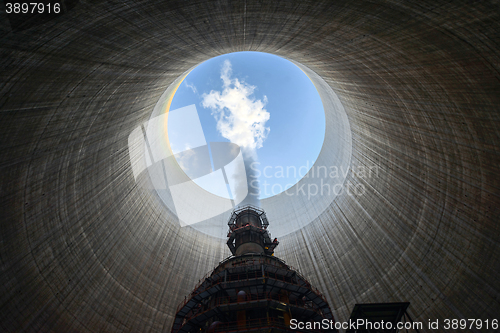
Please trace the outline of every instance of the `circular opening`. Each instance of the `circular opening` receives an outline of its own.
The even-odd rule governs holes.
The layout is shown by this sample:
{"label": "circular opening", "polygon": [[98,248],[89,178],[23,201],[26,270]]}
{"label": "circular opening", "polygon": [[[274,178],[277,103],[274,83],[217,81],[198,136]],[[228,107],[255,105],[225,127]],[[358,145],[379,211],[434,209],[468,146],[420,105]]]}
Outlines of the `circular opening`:
{"label": "circular opening", "polygon": [[[228,217],[236,205],[249,203],[239,199],[251,194],[252,181],[263,182],[269,178],[262,178],[264,171],[280,180],[282,175],[278,172],[291,173],[294,168],[290,166],[288,170],[273,167],[280,164],[270,162],[264,164],[259,151],[268,147],[273,147],[270,135],[278,131],[271,121],[280,118],[270,108],[271,98],[247,76],[240,76],[234,64],[224,67],[224,57],[210,59],[220,63],[212,68],[215,73],[215,80],[221,86],[209,89],[196,87],[188,77],[197,67],[192,68],[170,84],[158,101],[148,121],[135,129],[129,136],[129,149],[133,175],[138,185],[144,188],[153,189],[167,209],[177,216],[181,227],[188,226],[209,235],[222,238],[226,236]],[[285,191],[258,200],[258,205],[265,210],[275,237],[279,237],[298,230],[312,222],[333,203],[336,197],[346,193],[346,178],[349,171],[352,148],[352,139],[348,117],[338,97],[326,81],[309,68],[292,60],[288,60],[312,82],[314,92],[318,92],[324,113],[314,119],[324,119],[324,138],[320,135],[313,158],[305,158],[305,164],[298,162],[295,166],[297,183]],[[257,126],[250,139],[236,145],[219,132],[212,130],[215,139],[206,138],[203,117],[217,129],[218,113],[222,108],[215,101],[224,94],[224,80],[229,81],[227,87],[238,87],[253,90],[236,101],[258,105],[257,118],[266,120],[262,126]],[[184,103],[175,105],[174,98],[183,85],[193,93],[197,92],[202,100],[207,96],[218,97],[206,102],[207,107]],[[296,157],[297,147],[277,136],[278,143],[270,155],[272,159],[281,156]],[[299,136],[290,126],[282,126],[283,135],[292,133],[292,140]],[[261,163],[253,166],[261,168],[251,178],[253,169],[248,167],[248,160]],[[305,140],[309,133],[299,126]],[[264,57],[284,59],[266,54],[256,54]],[[218,195],[227,191],[236,196]],[[298,110],[298,117],[303,116],[305,112]],[[240,179],[252,180],[243,184]],[[256,156],[251,155],[252,149],[257,152]],[[219,188],[213,188],[213,184],[218,184]],[[225,55],[231,57],[240,53]],[[297,171],[297,165],[304,167]],[[310,145],[302,145],[310,150]],[[268,112],[270,117],[263,117]]]}
{"label": "circular opening", "polygon": [[[220,56],[207,60],[190,71],[181,81],[173,96],[170,106],[170,111],[176,111],[194,105],[195,113],[187,119],[181,116],[168,117],[168,137],[171,149],[180,167],[195,183],[209,192],[222,197],[236,200],[238,195],[231,190],[229,178],[222,185],[217,177],[202,177],[218,168],[211,143],[230,142],[239,146],[242,150],[248,181],[249,191],[259,199],[267,198],[281,193],[296,184],[313,166],[320,152],[325,136],[325,116],[322,101],[316,88],[307,75],[295,64],[279,56],[257,52],[238,52]],[[194,131],[199,127],[192,125],[197,122],[196,117],[200,120],[201,132]],[[198,147],[206,145],[207,150]]]}

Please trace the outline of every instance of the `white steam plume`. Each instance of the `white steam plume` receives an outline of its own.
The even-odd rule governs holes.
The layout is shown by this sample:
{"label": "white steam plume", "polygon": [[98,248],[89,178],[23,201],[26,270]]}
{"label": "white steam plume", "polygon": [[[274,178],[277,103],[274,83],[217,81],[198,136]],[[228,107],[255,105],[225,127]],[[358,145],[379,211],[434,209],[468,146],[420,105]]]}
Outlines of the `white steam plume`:
{"label": "white steam plume", "polygon": [[203,107],[211,109],[214,116],[217,121],[217,129],[222,136],[241,147],[245,163],[245,167],[247,176],[246,180],[249,192],[242,204],[253,204],[259,206],[260,202],[258,198],[259,192],[258,181],[254,171],[250,166],[252,163],[257,161],[257,155],[256,150],[262,146],[270,130],[265,124],[270,117],[270,115],[265,108],[267,101],[266,95],[263,100],[256,99],[252,96],[256,87],[248,84],[236,78],[231,78],[232,70],[230,61],[225,60],[222,67],[220,77],[223,82],[222,92],[212,90],[207,94],[203,94]]}

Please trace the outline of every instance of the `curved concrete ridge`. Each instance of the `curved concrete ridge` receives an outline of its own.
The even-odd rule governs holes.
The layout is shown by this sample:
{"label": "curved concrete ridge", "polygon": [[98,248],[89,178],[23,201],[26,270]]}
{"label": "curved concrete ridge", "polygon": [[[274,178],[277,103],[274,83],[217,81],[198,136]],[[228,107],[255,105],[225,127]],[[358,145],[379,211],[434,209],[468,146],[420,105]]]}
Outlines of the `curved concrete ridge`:
{"label": "curved concrete ridge", "polygon": [[199,279],[229,253],[222,241],[188,227],[183,228],[154,192],[136,185],[130,163],[127,137],[148,118],[161,95],[170,84],[195,64],[224,53],[248,50],[273,53],[302,64],[319,75],[337,95],[345,110],[352,135],[351,168],[378,166],[377,176],[369,177],[350,172],[344,181],[367,190],[362,196],[338,195],[310,224],[281,238],[276,255],[295,267],[328,298],[336,320],[346,320],[355,302],[411,301],[410,312],[414,320],[423,321],[448,318],[493,319],[500,313],[498,268],[500,264],[499,104],[499,6],[494,2],[397,1],[372,2],[324,1],[164,2],[152,1],[115,3],[80,1],[67,14],[14,32],[5,18],[0,26],[2,61],[0,94],[1,160],[1,204],[0,257],[1,261],[0,326],[3,331],[153,332],[170,330],[176,307]]}

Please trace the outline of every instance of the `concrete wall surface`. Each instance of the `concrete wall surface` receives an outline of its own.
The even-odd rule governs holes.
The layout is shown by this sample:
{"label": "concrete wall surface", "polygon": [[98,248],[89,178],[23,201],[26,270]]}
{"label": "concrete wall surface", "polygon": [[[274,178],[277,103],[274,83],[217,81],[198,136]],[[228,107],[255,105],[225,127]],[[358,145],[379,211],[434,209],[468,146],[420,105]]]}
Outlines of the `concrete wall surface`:
{"label": "concrete wall surface", "polygon": [[[165,206],[155,192],[136,185],[130,164],[128,138],[131,132],[147,120],[159,98],[172,82],[194,65],[220,54],[246,50],[272,53],[300,63],[318,75],[337,95],[347,115],[352,144],[349,163],[352,170],[371,168],[377,172],[368,176],[350,171],[344,182],[366,189],[362,195],[340,194],[325,208],[310,214],[314,221],[280,238],[276,255],[297,269],[325,294],[337,320],[346,321],[355,303],[409,301],[412,319],[426,323],[430,319],[500,319],[500,176],[500,3],[496,1],[344,1],[71,1],[61,16],[20,24],[2,10],[0,29],[0,331],[11,332],[169,332],[177,306],[200,279],[230,253],[223,240],[188,227],[180,228],[176,215]],[[331,151],[325,148],[321,153],[326,161]],[[291,220],[302,217],[288,212]]]}

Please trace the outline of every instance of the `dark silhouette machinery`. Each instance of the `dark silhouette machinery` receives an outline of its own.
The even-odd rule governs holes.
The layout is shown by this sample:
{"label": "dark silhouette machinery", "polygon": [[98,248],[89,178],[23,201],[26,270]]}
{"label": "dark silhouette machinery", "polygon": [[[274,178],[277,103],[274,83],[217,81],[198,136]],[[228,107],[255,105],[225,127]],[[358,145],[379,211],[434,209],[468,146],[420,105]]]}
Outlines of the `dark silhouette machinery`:
{"label": "dark silhouette machinery", "polygon": [[277,239],[272,240],[267,229],[269,224],[264,211],[254,206],[244,206],[233,211],[228,223],[229,228],[227,244],[233,255],[220,263],[211,274],[200,282],[178,308],[172,329],[172,333],[191,332],[228,332],[233,331],[244,332],[249,331],[256,332],[307,331],[290,328],[292,318],[298,322],[320,322],[326,320],[333,323],[334,318],[326,300],[318,290],[314,289],[308,281],[284,262],[274,256],[274,249],[279,244]]}

